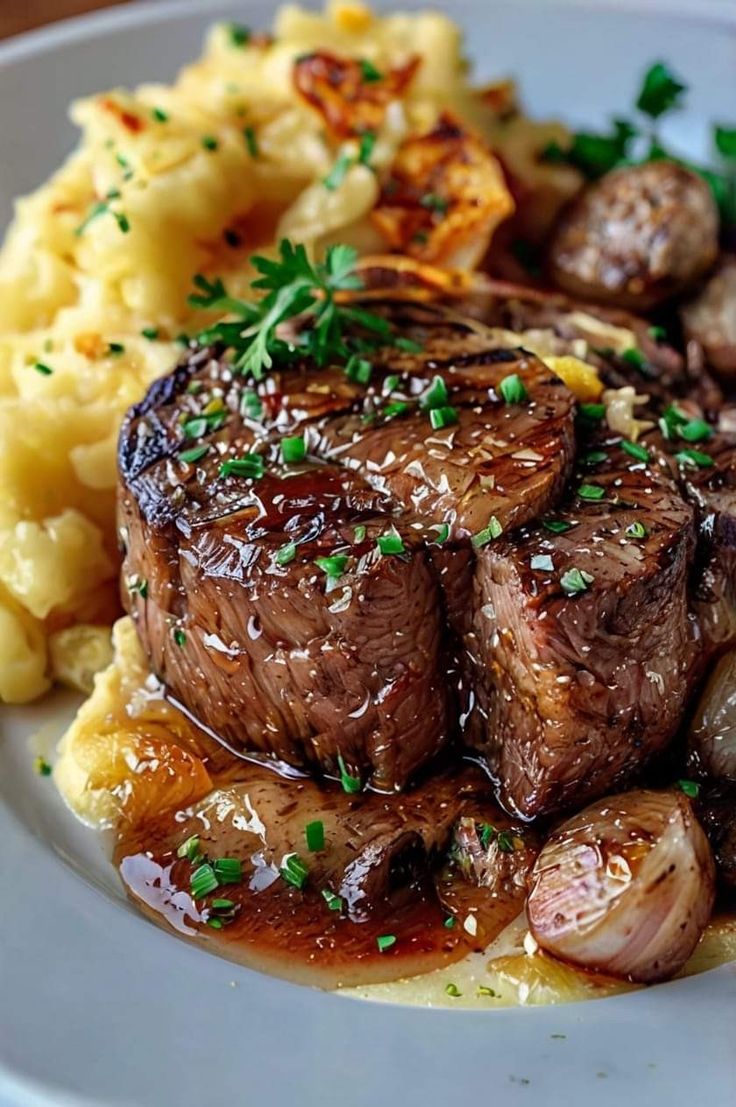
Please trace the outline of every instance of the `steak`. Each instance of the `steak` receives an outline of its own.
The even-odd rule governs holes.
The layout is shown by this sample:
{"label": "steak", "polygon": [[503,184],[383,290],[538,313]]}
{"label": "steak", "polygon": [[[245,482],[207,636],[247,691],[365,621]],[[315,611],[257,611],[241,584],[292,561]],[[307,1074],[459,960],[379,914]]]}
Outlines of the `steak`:
{"label": "steak", "polygon": [[[152,389],[125,421],[120,437],[120,527],[125,549],[123,597],[155,672],[177,702],[236,751],[259,751],[295,765],[348,774],[385,791],[402,788],[417,770],[436,756],[456,732],[450,639],[445,632],[442,568],[432,556],[442,545],[471,551],[472,537],[489,529],[520,527],[551,507],[562,493],[574,449],[572,396],[538,359],[522,351],[495,349],[482,326],[435,308],[385,308],[405,344],[373,355],[370,385],[351,379],[342,369],[295,363],[252,387],[214,350],[199,351]],[[431,390],[442,391],[457,420],[434,427],[423,407]],[[504,402],[501,381],[517,376],[527,398],[523,403]],[[284,440],[298,437],[306,444],[306,455],[293,463],[283,461]]]}
{"label": "steak", "polygon": [[466,740],[477,748],[498,781],[503,803],[527,819],[611,790],[669,742],[679,725],[699,641],[696,622],[688,613],[687,584],[694,542],[692,509],[681,499],[664,459],[637,462],[621,448],[618,436],[599,435],[588,447],[567,498],[553,517],[492,544],[476,569],[471,627],[463,638],[478,705],[466,723]]}

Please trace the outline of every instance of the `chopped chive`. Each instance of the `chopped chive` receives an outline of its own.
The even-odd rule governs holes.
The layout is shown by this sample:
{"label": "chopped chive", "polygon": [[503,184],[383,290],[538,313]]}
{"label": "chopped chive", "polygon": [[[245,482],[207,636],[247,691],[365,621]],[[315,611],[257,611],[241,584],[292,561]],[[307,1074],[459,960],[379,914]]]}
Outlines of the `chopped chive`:
{"label": "chopped chive", "polygon": [[330,889],[322,889],[321,894],[325,901],[328,907],[332,911],[341,911],[343,906],[343,901],[341,897],[335,894]]}
{"label": "chopped chive", "polygon": [[677,787],[687,796],[691,798],[697,798],[700,791],[700,785],[696,782],[685,779],[677,780]]}
{"label": "chopped chive", "polygon": [[184,451],[179,456],[179,460],[188,464],[193,464],[202,458],[208,453],[210,448],[208,444],[204,444]]}
{"label": "chopped chive", "polygon": [[590,574],[583,570],[573,567],[562,575],[560,579],[560,583],[563,590],[568,596],[572,596],[587,590],[590,584],[594,582],[594,577]]}
{"label": "chopped chive", "polygon": [[622,440],[621,447],[625,452],[639,461],[646,462],[650,461],[650,455],[648,449],[642,445],[626,440]]}
{"label": "chopped chive", "polygon": [[238,883],[242,881],[242,864],[240,860],[236,858],[220,858],[213,861],[212,865],[216,876],[221,884],[227,884]]}
{"label": "chopped chive", "polygon": [[641,522],[635,521],[628,525],[625,530],[625,534],[629,537],[637,539],[643,539],[647,537],[648,533],[647,529]]}
{"label": "chopped chive", "polygon": [[282,879],[287,883],[300,890],[303,888],[308,878],[309,872],[308,868],[304,862],[297,853],[291,853],[284,857],[282,865],[279,870]]}
{"label": "chopped chive", "polygon": [[208,427],[207,420],[202,417],[196,417],[185,422],[182,426],[182,430],[186,438],[199,438],[207,432]]}
{"label": "chopped chive", "polygon": [[295,559],[297,549],[296,545],[292,540],[280,547],[275,556],[276,563],[280,566],[285,566]]}
{"label": "chopped chive", "polygon": [[375,132],[370,131],[366,131],[360,136],[358,160],[360,164],[369,165],[371,156],[377,139]]}
{"label": "chopped chive", "polygon": [[181,859],[186,859],[193,863],[198,862],[202,855],[200,847],[200,840],[198,835],[192,835],[181,844],[177,849],[177,857]]}
{"label": "chopped chive", "polygon": [[156,340],[159,336],[159,329],[155,327],[149,326],[151,327],[144,327],[141,331],[142,336],[150,341]]}
{"label": "chopped chive", "polygon": [[423,349],[422,345],[414,340],[399,336],[394,339],[393,343],[396,348],[412,353],[421,353]]}
{"label": "chopped chive", "polygon": [[572,528],[573,524],[563,520],[543,520],[542,524],[545,529],[554,534],[561,534],[566,532]]}
{"label": "chopped chive", "polygon": [[34,759],[33,766],[34,770],[38,775],[46,777],[51,775],[53,766],[40,755]]}
{"label": "chopped chive", "polygon": [[479,838],[482,847],[487,849],[496,832],[495,827],[488,823],[482,823],[480,826],[480,833]]}
{"label": "chopped chive", "polygon": [[446,213],[450,203],[443,197],[437,193],[429,192],[424,194],[420,198],[420,205],[428,210],[442,214]]}
{"label": "chopped chive", "polygon": [[340,775],[340,779],[343,790],[347,793],[352,794],[362,791],[362,784],[360,778],[353,776],[347,769],[342,755],[338,753],[337,759]]}
{"label": "chopped chive", "polygon": [[34,368],[40,375],[47,376],[53,375],[54,370],[46,364],[41,362],[37,362],[34,364]]}
{"label": "chopped chive", "polygon": [[396,944],[396,936],[391,934],[387,934],[385,935],[381,935],[376,938],[377,949],[382,953]]}
{"label": "chopped chive", "polygon": [[442,406],[444,407],[432,408],[429,412],[430,423],[433,429],[438,430],[454,424],[458,422],[458,412],[454,407],[450,406]]}
{"label": "chopped chive", "polygon": [[305,838],[308,849],[313,852],[323,850],[325,846],[325,838],[324,825],[321,820],[315,820],[305,825]]}
{"label": "chopped chive", "polygon": [[354,540],[356,543],[360,543],[364,541],[366,536],[367,530],[366,525],[361,524],[354,527]]}
{"label": "chopped chive", "polygon": [[537,571],[547,571],[552,572],[554,568],[553,558],[549,555],[533,555],[530,560],[530,569]]}
{"label": "chopped chive", "polygon": [[654,325],[647,328],[647,333],[654,341],[659,342],[666,340],[667,336],[667,330],[662,326]]}
{"label": "chopped chive", "polygon": [[499,850],[504,853],[511,853],[515,851],[514,838],[513,833],[509,830],[502,830],[497,833],[496,842]]}
{"label": "chopped chive", "polygon": [[353,381],[364,384],[368,384],[372,374],[372,367],[371,362],[364,358],[360,358],[357,354],[353,354],[348,361],[344,371],[347,378]]}
{"label": "chopped chive", "polygon": [[281,454],[283,462],[287,464],[292,464],[300,462],[306,457],[306,444],[303,435],[301,436],[290,436],[284,437],[281,441]]}
{"label": "chopped chive", "polygon": [[125,347],[122,343],[116,342],[110,342],[107,347],[107,351],[109,355],[114,356],[118,356],[122,355],[125,351]]}
{"label": "chopped chive", "polygon": [[174,628],[173,633],[173,637],[175,644],[179,647],[183,647],[186,643],[186,632],[181,628]]}
{"label": "chopped chive", "polygon": [[223,920],[215,916],[209,916],[206,920],[206,925],[213,929],[222,929],[224,924],[223,925]]}
{"label": "chopped chive", "polygon": [[621,355],[621,359],[641,371],[646,366],[646,359],[643,353],[638,348],[632,347],[623,351]]}
{"label": "chopped chive", "polygon": [[605,451],[590,451],[582,456],[581,461],[587,467],[593,467],[607,460],[608,456]]}
{"label": "chopped chive", "polygon": [[379,536],[376,541],[379,551],[384,555],[400,554],[405,552],[405,547],[402,538],[396,532]]}
{"label": "chopped chive", "polygon": [[148,584],[147,580],[136,575],[129,578],[126,583],[130,593],[136,593],[145,599],[148,595]]}
{"label": "chopped chive", "polygon": [[497,538],[503,533],[503,529],[499,521],[496,516],[491,516],[488,526],[473,536],[471,540],[474,547],[480,548],[486,545],[491,541]]}
{"label": "chopped chive", "polygon": [[330,172],[323,180],[324,187],[330,191],[336,190],[342,183],[352,163],[352,158],[346,154],[342,154],[338,158]]}
{"label": "chopped chive", "polygon": [[455,925],[456,920],[454,916],[449,916],[444,919],[443,923],[443,927],[447,929],[452,929]]}
{"label": "chopped chive", "polygon": [[602,420],[605,414],[605,405],[598,403],[583,403],[578,405],[578,414],[585,420],[593,422]]}
{"label": "chopped chive", "polygon": [[241,458],[231,459],[226,461],[220,466],[219,473],[221,477],[227,477],[232,475],[255,479],[259,479],[263,477],[265,470],[265,463],[262,455],[258,454],[250,454]]}
{"label": "chopped chive", "polygon": [[494,989],[488,986],[480,985],[477,988],[477,995],[495,998],[498,996]]}
{"label": "chopped chive", "polygon": [[693,419],[683,425],[679,426],[678,431],[679,436],[689,442],[696,443],[709,439],[713,434],[713,429],[704,419]]}
{"label": "chopped chive", "polygon": [[445,993],[449,996],[455,998],[461,997],[462,994],[455,983],[450,982],[445,985]]}
{"label": "chopped chive", "polygon": [[325,573],[328,578],[335,579],[339,579],[344,573],[348,560],[348,555],[331,555],[333,556],[316,557],[314,563]]}
{"label": "chopped chive", "polygon": [[201,898],[213,891],[218,887],[218,878],[213,867],[210,863],[206,862],[198,867],[192,874],[190,880],[190,891],[192,898],[196,899]]}
{"label": "chopped chive", "polygon": [[227,898],[215,898],[209,904],[211,910],[229,912],[236,906],[235,902]]}
{"label": "chopped chive", "polygon": [[420,399],[420,407],[425,410],[444,407],[447,403],[449,397],[446,382],[440,375],[434,377],[432,382],[428,389],[424,392]]}
{"label": "chopped chive", "polygon": [[155,121],[163,123],[169,121],[169,113],[159,107],[154,107],[151,113],[152,117]]}
{"label": "chopped chive", "polygon": [[248,152],[253,159],[257,159],[260,154],[260,150],[254,128],[251,126],[246,126],[243,130],[243,134]]}
{"label": "chopped chive", "polygon": [[127,158],[121,153],[115,153],[115,159],[118,164],[123,170],[123,180],[127,181],[131,179],[134,173],[133,168]]}
{"label": "chopped chive", "polygon": [[362,80],[367,83],[372,83],[382,80],[382,74],[373,63],[366,59],[361,59],[359,63],[361,70]]}
{"label": "chopped chive", "polygon": [[498,386],[498,390],[506,403],[509,404],[521,403],[528,398],[528,394],[527,390],[518,374],[512,374],[503,378]]}
{"label": "chopped chive", "polygon": [[219,145],[218,139],[214,136],[210,135],[206,135],[201,137],[201,144],[204,149],[211,152],[216,151]]}
{"label": "chopped chive", "polygon": [[256,393],[249,390],[243,393],[240,403],[240,414],[249,418],[257,420],[263,415],[263,405]]}
{"label": "chopped chive", "polygon": [[383,408],[382,413],[387,420],[405,414],[409,409],[409,403],[402,401],[395,401],[388,404]]}
{"label": "chopped chive", "polygon": [[176,343],[184,347],[188,347],[191,341],[191,337],[184,332],[180,332],[175,339]]}
{"label": "chopped chive", "polygon": [[401,378],[399,374],[390,374],[385,377],[381,387],[381,393],[385,396],[389,396],[398,388]]}
{"label": "chopped chive", "polygon": [[675,454],[676,459],[680,465],[702,468],[710,467],[714,465],[713,458],[707,454],[693,449],[686,449]]}
{"label": "chopped chive", "polygon": [[450,526],[446,523],[441,524],[436,524],[431,526],[430,529],[437,531],[437,537],[429,544],[436,545],[441,545],[446,542],[450,534]]}
{"label": "chopped chive", "polygon": [[251,32],[249,27],[245,25],[232,22],[227,25],[227,32],[230,43],[234,46],[240,48],[248,44],[251,36]]}
{"label": "chopped chive", "polygon": [[582,483],[578,488],[577,493],[580,498],[591,501],[599,501],[605,497],[605,489],[599,485]]}

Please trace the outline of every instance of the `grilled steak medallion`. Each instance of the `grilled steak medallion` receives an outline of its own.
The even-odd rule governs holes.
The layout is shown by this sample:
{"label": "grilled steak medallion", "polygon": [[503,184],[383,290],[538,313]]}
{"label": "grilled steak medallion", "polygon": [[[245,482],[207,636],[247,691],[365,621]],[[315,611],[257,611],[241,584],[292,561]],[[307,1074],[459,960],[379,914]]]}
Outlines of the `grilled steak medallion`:
{"label": "grilled steak medallion", "polygon": [[687,695],[697,642],[697,626],[688,614],[686,586],[694,540],[692,510],[679,495],[663,461],[637,462],[619,446],[619,440],[602,438],[587,449],[590,462],[577,473],[568,499],[554,517],[491,545],[476,574],[472,626],[464,639],[478,705],[468,724],[467,739],[479,748],[497,779],[506,805],[529,818],[607,791],[667,743],[677,729]]}
{"label": "grilled steak medallion", "polygon": [[[518,527],[553,506],[569,473],[573,447],[573,397],[532,354],[491,349],[483,328],[434,309],[406,308],[388,313],[414,352],[398,348],[373,356],[370,385],[353,380],[340,369],[297,365],[274,373],[255,389],[212,352],[202,351],[153,388],[124,424],[120,444],[120,519],[125,546],[125,599],[154,670],[184,707],[236,749],[258,750],[297,765],[317,765],[329,773],[347,772],[382,789],[402,788],[417,769],[432,758],[453,734],[441,578],[431,557],[438,543],[471,547],[471,537],[488,529]],[[444,426],[424,409],[432,390],[458,418]],[[519,400],[501,386],[513,377]]]}

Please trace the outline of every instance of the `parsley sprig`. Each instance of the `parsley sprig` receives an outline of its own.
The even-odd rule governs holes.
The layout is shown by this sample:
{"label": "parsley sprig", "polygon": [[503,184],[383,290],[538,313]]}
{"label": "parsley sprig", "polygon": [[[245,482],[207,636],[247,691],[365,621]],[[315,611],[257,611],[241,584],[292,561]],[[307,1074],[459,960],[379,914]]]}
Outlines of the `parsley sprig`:
{"label": "parsley sprig", "polygon": [[[337,293],[361,290],[363,283],[356,270],[357,250],[345,245],[334,245],[327,250],[324,262],[310,262],[304,246],[285,239],[280,242],[278,260],[256,255],[251,260],[260,277],[251,283],[254,290],[266,292],[260,300],[249,302],[230,297],[220,277],[210,280],[198,273],[194,280],[197,291],[189,297],[189,305],[235,317],[214,324],[199,335],[200,343],[223,342],[232,350],[234,369],[259,381],[272,366],[276,357],[292,360],[299,356],[310,356],[321,366],[337,359],[349,359],[353,353],[371,346],[371,339],[357,339],[347,334],[347,328],[357,326],[384,342],[392,330],[386,320],[359,307],[338,303]],[[281,325],[296,318],[303,324],[293,338],[282,337],[277,331]]]}

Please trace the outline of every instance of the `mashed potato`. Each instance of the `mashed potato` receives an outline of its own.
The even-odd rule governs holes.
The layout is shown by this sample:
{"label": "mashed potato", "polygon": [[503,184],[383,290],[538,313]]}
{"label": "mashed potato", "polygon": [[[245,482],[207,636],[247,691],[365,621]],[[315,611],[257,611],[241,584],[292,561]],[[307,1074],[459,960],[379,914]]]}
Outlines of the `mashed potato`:
{"label": "mashed potato", "polygon": [[[204,320],[186,303],[194,273],[222,276],[234,295],[248,291],[250,253],[272,251],[282,235],[300,241],[316,254],[336,240],[352,243],[364,253],[404,247],[387,241],[377,214],[382,182],[399,156],[432,130],[443,113],[452,113],[483,162],[475,180],[483,180],[484,225],[473,233],[475,264],[497,225],[514,207],[488,140],[502,148],[507,135],[510,162],[529,171],[528,188],[548,200],[570,191],[569,170],[540,166],[536,155],[551,133],[513,115],[513,89],[508,83],[480,90],[469,84],[458,27],[436,12],[378,17],[358,3],[333,3],[321,15],[286,6],[277,13],[273,36],[253,34],[236,25],[214,27],[201,58],[183,71],[175,83],[102,93],[73,104],[72,117],[82,131],[78,148],[45,186],[19,202],[0,255],[0,626],[0,699],[19,703],[40,695],[52,680],[87,670],[92,653],[75,665],[74,650],[114,619],[117,609],[117,556],[114,518],[116,436],[123,413],[171,366]],[[317,50],[337,56],[347,83],[358,80],[358,97],[344,95],[336,117],[333,91],[304,57]],[[435,258],[424,240],[422,261],[448,262],[447,242]],[[371,125],[371,150],[362,146],[364,121]],[[78,638],[57,636],[74,625],[83,627]],[[300,58],[300,93],[296,92],[295,61]]]}

